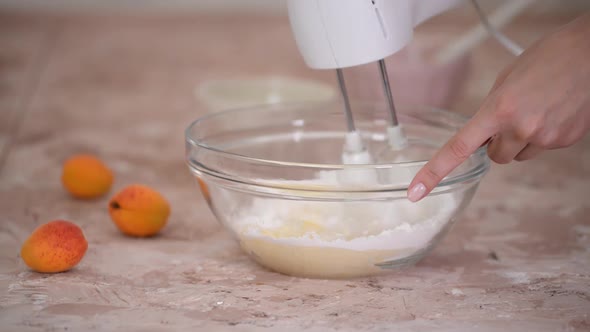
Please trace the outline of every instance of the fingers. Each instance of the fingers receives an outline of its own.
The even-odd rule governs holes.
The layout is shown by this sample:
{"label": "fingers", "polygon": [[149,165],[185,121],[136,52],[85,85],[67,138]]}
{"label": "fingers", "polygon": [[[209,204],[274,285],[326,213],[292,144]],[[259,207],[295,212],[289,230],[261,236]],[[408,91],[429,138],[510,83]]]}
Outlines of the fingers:
{"label": "fingers", "polygon": [[408,199],[413,202],[420,200],[426,195],[447,175],[464,161],[487,140],[494,135],[497,129],[492,118],[485,112],[478,112],[466,125],[440,149],[437,153],[417,174],[414,178],[409,187],[408,194]]}
{"label": "fingers", "polygon": [[514,136],[508,133],[501,133],[494,138],[490,143],[487,151],[490,158],[494,161],[499,164],[506,164],[511,162],[522,150],[526,148],[527,142],[516,139]]}
{"label": "fingers", "polygon": [[543,149],[534,145],[528,144],[514,159],[518,161],[522,161],[529,160],[535,157],[545,150],[543,150]]}
{"label": "fingers", "polygon": [[[408,189],[408,199],[413,202],[418,201],[428,194],[441,180],[464,161],[476,150],[491,141],[492,136],[497,133],[497,128],[495,120],[489,115],[491,108],[485,106],[448,142],[437,153],[416,175],[412,181]],[[512,71],[512,65],[503,70],[498,76],[490,92],[490,94],[496,90],[501,86]],[[519,149],[513,157],[520,151]]]}
{"label": "fingers", "polygon": [[490,137],[486,139],[480,146],[480,148],[486,145],[491,142],[494,137]]}

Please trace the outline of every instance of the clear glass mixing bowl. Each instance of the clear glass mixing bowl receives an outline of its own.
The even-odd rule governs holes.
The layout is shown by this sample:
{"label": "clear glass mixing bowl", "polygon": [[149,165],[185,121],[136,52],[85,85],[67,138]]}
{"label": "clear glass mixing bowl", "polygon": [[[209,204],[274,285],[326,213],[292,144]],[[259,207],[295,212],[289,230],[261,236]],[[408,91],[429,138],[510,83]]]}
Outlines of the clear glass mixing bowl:
{"label": "clear glass mixing bowl", "polygon": [[342,165],[341,158],[346,126],[342,105],[338,103],[306,103],[302,104],[278,104],[227,111],[208,115],[193,122],[186,131],[186,161],[215,216],[235,237],[245,252],[258,263],[274,271],[295,276],[322,278],[341,278],[374,275],[392,268],[414,264],[427,254],[441,239],[471,200],[482,177],[490,166],[484,147],[479,149],[451,174],[429,195],[417,204],[406,200],[407,187],[418,170],[467,120],[463,117],[442,110],[416,109],[400,110],[398,116],[409,140],[408,148],[400,152],[390,151],[387,147],[386,131],[389,117],[384,105],[373,103],[352,103],[356,124],[376,161],[370,165]]}

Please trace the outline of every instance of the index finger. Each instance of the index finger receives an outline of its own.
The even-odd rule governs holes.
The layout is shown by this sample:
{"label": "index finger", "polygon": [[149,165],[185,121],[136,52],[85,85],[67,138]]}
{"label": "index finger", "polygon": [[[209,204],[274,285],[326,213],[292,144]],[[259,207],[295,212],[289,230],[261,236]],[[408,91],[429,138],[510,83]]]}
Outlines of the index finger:
{"label": "index finger", "polygon": [[496,126],[487,112],[478,112],[467,124],[454,135],[416,175],[409,186],[408,193],[408,200],[415,202],[421,199],[433,190],[442,180],[446,176],[462,163],[474,152],[492,136],[498,132]]}

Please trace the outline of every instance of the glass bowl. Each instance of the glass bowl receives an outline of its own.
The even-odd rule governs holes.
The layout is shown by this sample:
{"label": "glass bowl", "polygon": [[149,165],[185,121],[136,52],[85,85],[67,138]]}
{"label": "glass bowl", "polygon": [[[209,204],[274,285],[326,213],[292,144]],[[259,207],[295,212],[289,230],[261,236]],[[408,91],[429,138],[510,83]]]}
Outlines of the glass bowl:
{"label": "glass bowl", "polygon": [[343,165],[340,160],[347,127],[342,105],[336,102],[322,103],[278,104],[239,109],[210,114],[193,122],[186,131],[186,161],[212,211],[220,222],[234,235],[241,247],[253,260],[271,270],[293,276],[317,278],[348,278],[379,274],[395,268],[414,264],[427,254],[442,238],[471,200],[481,179],[490,167],[485,148],[480,148],[448,176],[426,197],[418,203],[411,203],[406,197],[408,185],[418,170],[467,120],[463,117],[443,110],[427,109],[400,109],[398,116],[409,140],[409,147],[400,153],[387,149],[388,112],[383,104],[359,102],[352,104],[356,124],[376,162],[370,165]]}

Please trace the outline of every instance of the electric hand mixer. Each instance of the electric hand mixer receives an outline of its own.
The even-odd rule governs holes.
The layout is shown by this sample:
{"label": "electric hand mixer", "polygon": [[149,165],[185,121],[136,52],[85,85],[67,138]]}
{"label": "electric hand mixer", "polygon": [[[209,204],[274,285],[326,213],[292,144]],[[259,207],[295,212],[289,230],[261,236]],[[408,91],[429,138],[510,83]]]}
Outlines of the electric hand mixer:
{"label": "electric hand mixer", "polygon": [[[313,69],[335,69],[344,104],[348,128],[342,158],[343,164],[371,164],[373,159],[363,143],[360,133],[356,129],[342,69],[374,62],[378,63],[384,91],[390,115],[390,124],[387,130],[389,147],[394,151],[400,151],[408,145],[403,129],[399,124],[384,59],[405,47],[412,40],[414,28],[428,19],[460,4],[463,0],[288,0],[289,19],[296,42],[306,64]],[[486,29],[504,44],[505,40],[501,40],[501,36],[487,21],[476,2],[473,0]]]}

